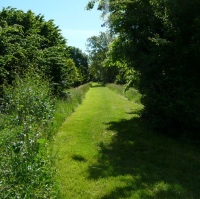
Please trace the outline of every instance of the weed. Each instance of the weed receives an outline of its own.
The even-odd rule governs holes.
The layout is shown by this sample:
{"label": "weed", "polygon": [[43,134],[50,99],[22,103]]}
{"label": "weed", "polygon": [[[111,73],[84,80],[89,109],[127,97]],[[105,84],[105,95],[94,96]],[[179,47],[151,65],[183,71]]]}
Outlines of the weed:
{"label": "weed", "polygon": [[13,83],[14,86],[4,86],[4,100],[1,107],[1,113],[2,115],[0,136],[1,140],[0,144],[0,180],[1,178],[0,187],[0,198],[47,198],[54,197],[55,194],[53,190],[54,185],[53,178],[53,170],[51,166],[50,156],[48,150],[48,132],[46,130],[52,119],[54,110],[54,106],[51,99],[51,93],[48,81],[46,80],[32,69],[29,69],[23,77],[17,77]]}

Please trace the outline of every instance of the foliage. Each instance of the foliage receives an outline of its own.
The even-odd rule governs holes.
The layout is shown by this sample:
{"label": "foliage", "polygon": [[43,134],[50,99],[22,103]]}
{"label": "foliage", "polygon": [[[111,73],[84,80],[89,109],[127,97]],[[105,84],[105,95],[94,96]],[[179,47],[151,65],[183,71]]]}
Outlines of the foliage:
{"label": "foliage", "polygon": [[87,50],[89,54],[89,59],[90,63],[89,68],[90,72],[92,75],[94,80],[97,81],[112,83],[114,82],[118,84],[126,84],[132,86],[136,84],[138,77],[138,76],[135,70],[131,67],[129,65],[126,59],[122,56],[121,55],[121,51],[119,43],[120,42],[119,38],[115,36],[107,31],[108,32],[100,32],[100,36],[95,36],[88,38],[87,43]]}
{"label": "foliage", "polygon": [[122,56],[121,57],[120,41],[118,37],[117,37],[112,40],[108,47],[108,51],[107,51],[105,60],[103,62],[103,66],[106,68],[108,68],[108,72],[111,77],[112,74],[112,78],[110,82],[114,82],[118,84],[126,84],[128,88],[129,86],[134,86],[138,83],[137,78],[138,76],[135,70],[131,67],[130,66],[126,59]]}
{"label": "foliage", "polygon": [[44,16],[40,15],[36,15],[30,10],[25,13],[24,11],[14,9],[15,8],[8,8],[4,8],[0,13],[0,63],[1,67],[0,80],[0,85],[6,82],[11,84],[14,79],[16,74],[21,74],[26,69],[30,66],[38,68],[50,79],[55,93],[60,94],[64,88],[68,88],[74,85],[73,78],[76,82],[76,73],[71,71],[72,64],[71,61],[68,61],[69,57],[68,46],[67,48],[66,42],[61,33],[58,27],[54,24],[53,20],[45,21]]}
{"label": "foliage", "polygon": [[79,49],[75,47],[69,46],[69,53],[71,58],[72,58],[79,73],[80,79],[79,77],[79,81],[76,84],[77,86],[84,83],[88,82],[90,77],[89,78],[88,63],[88,56]]}
{"label": "foliage", "polygon": [[[65,96],[63,90],[71,87],[81,82],[83,77],[82,68],[75,65],[77,57],[71,59],[68,47],[65,40],[61,35],[59,28],[54,24],[53,20],[45,21],[44,16],[40,15],[36,15],[31,11],[25,12],[8,7],[3,9],[0,13],[0,113],[0,191],[0,198],[57,198],[56,182],[54,178],[55,170],[53,166],[50,142],[58,127],[62,123],[55,124],[58,113],[54,113],[55,109],[52,99],[53,95],[57,97]],[[67,110],[71,111],[80,103],[86,91],[86,85],[74,92],[70,90],[75,96],[67,96]],[[64,116],[62,114],[62,121]]]}
{"label": "foliage", "polygon": [[90,73],[95,81],[112,82],[112,75],[110,75],[111,70],[110,69],[103,66],[103,63],[106,57],[106,53],[108,50],[108,46],[109,44],[112,40],[112,35],[107,32],[100,32],[100,35],[98,36],[93,36],[87,39],[87,50],[89,54],[89,69]]}
{"label": "foliage", "polygon": [[50,85],[47,80],[32,69],[29,69],[28,72],[21,77],[16,77],[13,83],[14,86],[10,86],[4,87],[4,97],[1,108],[0,135],[0,159],[1,163],[0,168],[0,176],[1,180],[0,185],[0,198],[54,198],[56,193],[55,191],[54,172],[51,164],[48,144],[48,140],[51,135],[48,131],[48,127],[51,123],[53,115],[54,108],[51,97]]}
{"label": "foliage", "polygon": [[184,2],[179,0],[141,0],[123,1],[109,0],[109,9],[105,6],[106,2],[102,0],[88,2],[88,9],[92,8],[97,1],[98,3],[98,9],[103,11],[103,15],[109,11],[109,18],[105,23],[111,32],[115,33],[117,37],[117,44],[114,53],[116,60],[122,60],[126,63],[128,68],[133,68],[137,75],[137,85],[142,96],[142,102],[144,106],[143,118],[146,118],[153,127],[164,132],[170,133],[174,132],[176,136],[192,128],[198,132],[200,128],[200,108],[199,104],[200,98],[199,80],[198,75],[199,55],[199,43],[200,39],[199,30],[200,23],[199,22],[200,16],[199,12],[200,4],[198,0],[185,0]]}

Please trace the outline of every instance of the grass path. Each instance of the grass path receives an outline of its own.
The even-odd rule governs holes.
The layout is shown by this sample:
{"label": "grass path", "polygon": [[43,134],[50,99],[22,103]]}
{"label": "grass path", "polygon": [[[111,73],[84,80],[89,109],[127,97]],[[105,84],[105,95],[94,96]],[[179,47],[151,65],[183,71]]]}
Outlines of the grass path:
{"label": "grass path", "polygon": [[[137,198],[196,198],[200,195],[199,186],[200,178],[199,159],[200,155],[187,146],[183,145],[178,145],[174,140],[157,135],[146,130],[139,120],[137,112],[142,106],[129,102],[124,98],[105,87],[94,84],[87,94],[83,103],[64,123],[60,129],[55,141],[54,150],[58,154],[56,164],[62,199],[98,199]],[[196,172],[191,172],[194,168]]]}
{"label": "grass path", "polygon": [[101,182],[89,179],[88,169],[97,162],[98,154],[100,148],[99,144],[107,142],[108,143],[116,132],[108,130],[109,123],[115,121],[119,121],[123,119],[128,119],[132,116],[129,113],[135,108],[133,104],[105,87],[100,87],[97,85],[91,88],[87,94],[83,103],[66,121],[61,128],[56,140],[56,150],[58,150],[58,159],[57,166],[60,174],[59,178],[61,183],[62,198],[88,198],[97,198],[103,194],[102,189],[106,192],[106,189],[113,185],[107,186],[106,180],[99,180],[105,182]]}

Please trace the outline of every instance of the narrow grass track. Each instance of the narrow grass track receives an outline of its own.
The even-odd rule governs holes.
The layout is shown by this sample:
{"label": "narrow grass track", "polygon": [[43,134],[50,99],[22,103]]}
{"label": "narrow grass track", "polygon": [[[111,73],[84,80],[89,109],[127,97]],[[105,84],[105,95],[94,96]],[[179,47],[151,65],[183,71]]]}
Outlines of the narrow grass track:
{"label": "narrow grass track", "polygon": [[91,167],[96,163],[101,144],[109,143],[112,138],[115,134],[115,131],[108,130],[109,124],[111,122],[130,119],[132,115],[130,113],[134,111],[138,107],[124,98],[105,87],[102,87],[97,84],[93,84],[93,87],[89,90],[83,103],[66,121],[61,128],[56,140],[55,146],[56,146],[55,150],[58,151],[58,157],[57,166],[59,173],[59,180],[61,183],[61,188],[62,198],[70,199],[71,198],[76,199],[80,198],[81,199],[99,198],[107,192],[107,189],[112,189],[112,180],[116,186],[116,178],[109,180],[109,186],[106,179],[101,179],[97,181],[90,178],[88,169],[93,169]]}
{"label": "narrow grass track", "polygon": [[135,199],[140,198],[164,198],[168,199],[173,198],[197,198],[200,194],[199,186],[200,184],[200,156],[198,152],[185,144],[178,143],[171,139],[151,132],[146,129],[139,119],[137,112],[141,109],[140,105],[130,102],[121,96],[106,88],[97,84],[93,84],[81,106],[65,121],[56,137],[54,147],[54,151],[57,155],[56,165],[58,173],[58,178],[60,185],[61,199],[106,199],[131,198]]}

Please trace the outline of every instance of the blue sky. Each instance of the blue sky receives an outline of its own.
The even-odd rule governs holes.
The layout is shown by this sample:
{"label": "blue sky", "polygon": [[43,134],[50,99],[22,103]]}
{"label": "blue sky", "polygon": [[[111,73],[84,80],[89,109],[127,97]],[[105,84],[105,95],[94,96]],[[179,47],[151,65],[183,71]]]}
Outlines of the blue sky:
{"label": "blue sky", "polygon": [[84,51],[86,49],[85,45],[87,38],[88,38],[94,35],[98,35],[100,31],[105,31],[105,28],[102,28],[101,25],[103,22],[100,17],[101,12],[94,9],[91,11],[84,10],[89,0],[0,0],[0,8],[11,6],[12,7],[26,11],[31,10],[36,14],[40,14],[44,15],[46,20],[54,19],[55,24],[62,30],[63,35],[67,40],[68,45],[77,47]]}

